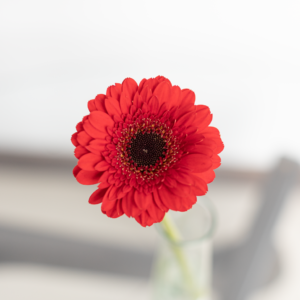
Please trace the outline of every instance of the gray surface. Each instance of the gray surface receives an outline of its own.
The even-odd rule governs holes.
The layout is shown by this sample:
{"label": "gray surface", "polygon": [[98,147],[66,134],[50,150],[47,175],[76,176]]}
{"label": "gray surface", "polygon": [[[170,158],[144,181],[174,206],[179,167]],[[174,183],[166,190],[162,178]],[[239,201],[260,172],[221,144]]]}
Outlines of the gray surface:
{"label": "gray surface", "polygon": [[297,163],[284,157],[270,174],[269,179],[263,189],[261,207],[259,211],[247,238],[244,243],[234,248],[228,249],[220,250],[215,253],[214,268],[214,283],[216,289],[224,300],[241,300],[245,299],[254,291],[263,284],[267,282],[275,275],[278,270],[278,263],[272,245],[272,233],[285,201],[296,181],[299,170]]}
{"label": "gray surface", "polygon": [[153,255],[150,253],[145,253],[138,251],[124,249],[106,245],[107,244],[96,244],[85,242],[81,240],[75,240],[57,237],[52,235],[32,233],[33,232],[13,228],[5,226],[0,226],[0,263],[25,263],[40,264],[99,272],[145,278],[149,277]]}

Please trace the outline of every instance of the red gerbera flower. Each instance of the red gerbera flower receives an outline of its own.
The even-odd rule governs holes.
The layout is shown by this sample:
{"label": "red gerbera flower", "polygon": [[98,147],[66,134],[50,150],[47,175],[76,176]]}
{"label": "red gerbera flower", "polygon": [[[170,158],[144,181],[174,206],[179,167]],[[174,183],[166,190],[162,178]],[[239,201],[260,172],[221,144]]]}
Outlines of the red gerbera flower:
{"label": "red gerbera flower", "polygon": [[197,200],[196,196],[204,195],[207,191],[207,184],[213,181],[215,175],[213,170],[220,166],[220,159],[218,155],[224,148],[218,129],[209,126],[212,116],[208,107],[204,105],[195,105],[195,93],[187,88],[182,90],[177,86],[172,86],[168,79],[159,76],[148,80],[143,79],[138,86],[132,78],[126,78],[121,85],[117,83],[107,89],[106,95],[100,94],[88,102],[89,113],[76,127],[77,131],[72,137],[72,143],[76,146],[75,155],[79,160],[73,172],[78,182],[85,185],[98,184],[98,188],[89,198],[90,204],[97,204],[102,203],[101,209],[103,213],[112,218],[117,218],[125,213],[129,217],[133,217],[143,226],[150,226],[154,223],[162,221],[167,210],[184,211],[190,209]]}

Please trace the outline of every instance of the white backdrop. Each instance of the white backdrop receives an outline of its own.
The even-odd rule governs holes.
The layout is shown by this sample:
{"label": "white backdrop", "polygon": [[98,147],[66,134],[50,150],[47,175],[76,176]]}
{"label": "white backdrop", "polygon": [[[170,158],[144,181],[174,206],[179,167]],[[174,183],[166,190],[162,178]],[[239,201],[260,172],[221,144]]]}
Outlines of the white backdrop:
{"label": "white backdrop", "polygon": [[105,93],[107,87],[130,76],[136,80],[163,75],[182,88],[189,88],[195,91],[198,104],[209,105],[214,116],[213,125],[219,128],[225,144],[222,160],[224,165],[239,168],[267,169],[283,152],[300,160],[299,121],[300,103],[300,1],[98,1],[12,1],[1,0],[0,5],[0,151],[71,157],[74,151],[69,138],[75,130],[75,126],[88,111],[86,103],[98,93]]}

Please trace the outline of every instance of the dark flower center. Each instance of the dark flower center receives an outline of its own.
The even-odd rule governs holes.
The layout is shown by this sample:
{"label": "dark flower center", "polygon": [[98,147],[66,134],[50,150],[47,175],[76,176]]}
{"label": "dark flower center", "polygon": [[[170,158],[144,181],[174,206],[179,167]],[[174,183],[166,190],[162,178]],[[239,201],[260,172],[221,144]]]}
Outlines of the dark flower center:
{"label": "dark flower center", "polygon": [[144,133],[138,132],[132,139],[129,147],[128,152],[132,159],[134,163],[136,163],[138,167],[145,166],[153,166],[158,161],[160,157],[164,158],[165,151],[165,147],[166,143],[161,137],[161,136],[155,133]]}
{"label": "dark flower center", "polygon": [[181,139],[178,135],[178,131],[174,132],[170,128],[168,122],[162,122],[153,116],[147,117],[142,114],[136,114],[133,121],[131,117],[124,123],[116,123],[114,130],[115,132],[113,141],[115,145],[117,153],[112,162],[112,166],[116,166],[122,173],[121,179],[132,180],[132,185],[135,181],[142,186],[145,182],[151,185],[151,182],[159,180],[163,178],[163,174],[181,157],[182,153],[180,149]]}

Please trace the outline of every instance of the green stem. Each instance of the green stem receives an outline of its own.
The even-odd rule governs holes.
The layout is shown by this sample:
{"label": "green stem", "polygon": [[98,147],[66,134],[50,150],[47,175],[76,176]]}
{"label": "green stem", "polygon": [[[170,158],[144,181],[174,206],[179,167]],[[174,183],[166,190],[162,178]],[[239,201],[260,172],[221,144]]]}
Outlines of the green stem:
{"label": "green stem", "polygon": [[182,238],[172,219],[169,214],[166,214],[162,222],[160,223],[163,225],[165,232],[169,238],[174,244],[171,246],[178,261],[178,263],[182,271],[183,276],[185,281],[185,283],[189,290],[193,299],[199,299],[202,294],[199,289],[198,289],[188,263],[187,258],[183,250],[180,246],[176,245],[176,243],[180,242]]}

